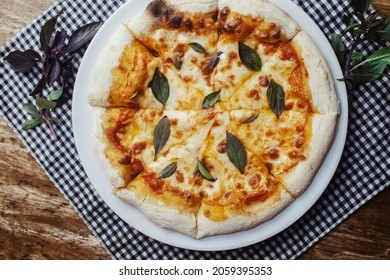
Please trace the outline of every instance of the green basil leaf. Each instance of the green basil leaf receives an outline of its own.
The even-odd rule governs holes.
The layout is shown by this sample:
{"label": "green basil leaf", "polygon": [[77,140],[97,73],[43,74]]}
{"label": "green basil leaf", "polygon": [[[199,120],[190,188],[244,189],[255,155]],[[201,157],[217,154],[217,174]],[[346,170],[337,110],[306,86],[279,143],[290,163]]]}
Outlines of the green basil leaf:
{"label": "green basil leaf", "polygon": [[363,54],[361,52],[357,51],[353,53],[352,57],[352,61],[354,65],[362,61],[363,57]]}
{"label": "green basil leaf", "polygon": [[259,117],[259,113],[255,114],[254,114],[249,117],[241,122],[241,124],[246,124],[250,123],[254,121]]}
{"label": "green basil leaf", "polygon": [[174,162],[170,164],[162,170],[159,176],[159,178],[167,178],[171,176],[176,172],[177,168],[177,164],[178,163]]}
{"label": "green basil leaf", "polygon": [[190,43],[189,42],[189,46],[195,51],[202,54],[205,54],[206,52],[205,48],[198,43],[194,42]]}
{"label": "green basil leaf", "polygon": [[30,102],[24,105],[24,107],[25,111],[30,115],[35,118],[39,118],[39,111],[35,105],[32,103]]}
{"label": "green basil leaf", "polygon": [[239,56],[242,62],[249,70],[254,71],[260,71],[262,66],[262,64],[261,57],[251,48],[243,43],[239,42]]}
{"label": "green basil leaf", "polygon": [[358,83],[367,83],[375,81],[381,77],[388,65],[389,64],[385,61],[377,60],[378,61],[373,61],[365,64],[352,71],[352,75],[348,77],[351,80]]}
{"label": "green basil leaf", "polygon": [[42,123],[41,119],[35,118],[28,120],[23,123],[22,125],[22,129],[26,131],[30,130],[34,128]]}
{"label": "green basil leaf", "polygon": [[339,34],[334,33],[330,35],[329,41],[341,65],[342,64],[343,64],[345,60],[346,48],[341,38],[341,35]]}
{"label": "green basil leaf", "polygon": [[169,138],[171,130],[170,129],[170,122],[167,116],[164,116],[159,122],[156,127],[154,131],[154,141],[155,159],[157,158],[157,154],[161,151],[167,142]]}
{"label": "green basil leaf", "polygon": [[202,105],[202,109],[208,109],[210,108],[220,100],[220,94],[221,90],[214,92],[206,96],[204,100]]}
{"label": "green basil leaf", "polygon": [[365,62],[366,63],[375,61],[380,60],[388,64],[390,64],[390,47],[385,47],[375,52],[366,59]]}
{"label": "green basil leaf", "polygon": [[163,105],[165,105],[169,97],[170,91],[169,84],[167,79],[164,74],[160,72],[161,71],[157,68],[156,67],[153,78],[149,85],[149,86],[152,90],[153,94],[158,101]]}
{"label": "green basil leaf", "polygon": [[196,171],[200,173],[203,178],[214,183],[217,179],[212,176],[211,174],[202,163],[198,160],[197,167],[196,166]]}
{"label": "green basil leaf", "polygon": [[50,110],[55,108],[57,104],[56,102],[40,97],[39,97],[35,99],[35,101],[37,106],[42,109],[46,109]]}
{"label": "green basil leaf", "polygon": [[280,115],[281,116],[284,110],[285,106],[285,93],[282,87],[278,84],[272,79],[269,86],[267,90],[267,93],[268,103],[271,109],[279,119]]}
{"label": "green basil leaf", "polygon": [[49,100],[54,101],[56,101],[62,96],[63,92],[63,87],[59,87],[61,88],[52,91],[49,95]]}
{"label": "green basil leaf", "polygon": [[230,160],[237,169],[243,174],[245,173],[245,169],[247,162],[247,153],[245,148],[241,141],[235,136],[229,132],[226,132],[226,136],[227,140],[226,139],[227,147],[227,153]]}

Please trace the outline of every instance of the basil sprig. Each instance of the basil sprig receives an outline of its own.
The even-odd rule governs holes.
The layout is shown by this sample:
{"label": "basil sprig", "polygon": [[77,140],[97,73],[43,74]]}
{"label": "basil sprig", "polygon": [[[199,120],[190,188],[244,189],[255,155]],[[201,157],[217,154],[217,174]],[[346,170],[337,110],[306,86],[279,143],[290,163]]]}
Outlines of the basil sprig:
{"label": "basil sprig", "polygon": [[280,117],[284,111],[285,105],[285,93],[282,87],[272,79],[267,90],[267,94],[268,102],[269,106],[278,118],[280,118]]}
{"label": "basil sprig", "polygon": [[[371,0],[351,0],[351,5],[353,9],[353,13],[343,15],[343,21],[345,28],[339,33],[332,33],[329,40],[343,69],[343,78],[339,79],[346,82],[349,89],[351,92],[358,84],[367,83],[375,81],[385,74],[386,70],[390,64],[390,48],[388,44],[390,40],[390,18],[381,16],[377,10],[371,8]],[[372,42],[378,45],[379,49],[364,59],[364,54],[359,51],[359,47],[366,44],[368,42]],[[348,44],[344,41],[349,40]]]}
{"label": "basil sprig", "polygon": [[247,162],[247,153],[245,148],[241,141],[235,136],[229,132],[226,132],[227,154],[230,160],[237,169],[243,174],[245,173],[245,169]]}
{"label": "basil sprig", "polygon": [[[36,106],[31,101],[23,107],[32,118],[22,124],[22,130],[30,130],[41,124],[45,123],[48,127],[53,140],[57,140],[57,134],[55,129],[55,125],[60,123],[58,119],[52,116],[52,110],[60,105],[65,103],[60,100],[63,95],[63,92],[73,72],[72,58],[74,57],[75,52],[79,50],[94,37],[101,26],[103,22],[96,22],[87,24],[75,30],[67,40],[68,35],[65,30],[55,30],[58,18],[62,15],[62,10],[60,13],[46,21],[43,25],[39,34],[39,40],[41,49],[41,53],[31,49],[22,51],[16,50],[9,53],[4,59],[16,73],[22,73],[30,72],[40,64],[40,73],[35,87],[29,95],[34,97]],[[46,87],[51,88],[47,98],[44,97]],[[56,85],[57,89],[53,88]]]}
{"label": "basil sprig", "polygon": [[239,56],[242,62],[249,70],[254,71],[260,71],[262,66],[262,63],[261,58],[258,53],[247,45],[243,43],[239,42],[238,45],[239,52]]}
{"label": "basil sprig", "polygon": [[170,90],[168,81],[164,74],[157,68],[156,68],[152,79],[149,85],[155,98],[164,106],[165,106],[170,94]]}
{"label": "basil sprig", "polygon": [[171,130],[170,127],[170,121],[167,116],[164,116],[158,123],[155,128],[154,133],[153,139],[154,141],[155,159],[156,159],[158,154],[163,148],[167,142],[169,138]]}

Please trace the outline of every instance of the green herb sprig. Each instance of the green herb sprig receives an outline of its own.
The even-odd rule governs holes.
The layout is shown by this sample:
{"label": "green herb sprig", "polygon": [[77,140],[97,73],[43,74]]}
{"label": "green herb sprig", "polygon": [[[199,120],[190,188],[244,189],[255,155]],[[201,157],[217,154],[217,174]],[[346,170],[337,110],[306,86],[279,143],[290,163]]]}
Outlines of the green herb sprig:
{"label": "green herb sprig", "polygon": [[[330,36],[329,40],[336,54],[343,69],[344,78],[339,79],[347,83],[349,90],[353,90],[358,84],[367,83],[375,81],[383,75],[390,64],[390,49],[389,45],[390,39],[390,18],[380,16],[378,11],[371,9],[372,4],[370,0],[351,0],[353,11],[352,15],[343,15],[343,21],[346,27],[342,30],[340,34],[334,33]],[[368,42],[375,43],[378,50],[365,58],[362,52],[359,51],[359,48]],[[352,39],[348,47],[345,40]]]}
{"label": "green herb sprig", "polygon": [[[10,52],[4,59],[16,73],[26,73],[39,66],[41,71],[39,79],[34,89],[30,94],[35,101],[26,103],[23,108],[30,115],[30,119],[26,120],[22,125],[22,129],[26,131],[34,128],[44,123],[48,126],[53,140],[57,139],[55,125],[60,124],[60,120],[52,116],[52,110],[60,106],[66,85],[73,72],[72,59],[76,51],[77,51],[92,39],[102,24],[101,22],[95,22],[84,25],[73,32],[69,38],[67,32],[63,30],[55,30],[56,23],[62,12],[48,20],[42,27],[39,38],[41,47],[41,53],[31,49],[23,51],[18,50]],[[44,91],[46,87],[52,90],[44,97]]]}

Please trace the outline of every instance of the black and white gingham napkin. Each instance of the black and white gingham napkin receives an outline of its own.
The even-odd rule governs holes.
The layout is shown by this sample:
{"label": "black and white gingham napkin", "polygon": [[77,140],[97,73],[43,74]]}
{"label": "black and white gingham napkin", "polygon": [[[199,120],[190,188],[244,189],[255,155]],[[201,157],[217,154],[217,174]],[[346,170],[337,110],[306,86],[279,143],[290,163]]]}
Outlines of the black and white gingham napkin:
{"label": "black and white gingham napkin", "polygon": [[[26,133],[21,130],[21,125],[27,116],[21,106],[30,100],[28,96],[36,83],[37,73],[17,74],[2,60],[8,53],[14,50],[39,49],[39,32],[45,21],[57,14],[60,10],[64,11],[58,22],[60,27],[70,32],[80,26],[93,21],[105,20],[126,1],[122,0],[105,1],[87,0],[62,0],[57,3],[0,49],[0,110],[9,124],[18,135],[58,188],[76,209],[90,229],[102,242],[114,259],[291,259],[296,257],[362,205],[389,184],[390,126],[389,77],[384,77],[375,83],[359,87],[351,96],[349,131],[344,152],[338,168],[330,184],[322,196],[306,214],[290,227],[273,237],[257,244],[236,250],[213,252],[201,252],[181,249],[160,243],[136,231],[120,219],[100,198],[89,181],[79,160],[74,141],[71,122],[71,89],[66,93],[70,98],[66,104],[55,110],[55,114],[61,119],[62,124],[59,128],[59,140],[53,142],[43,126]],[[341,16],[351,11],[348,1],[293,0],[315,21],[328,37],[331,33],[342,28]],[[82,58],[82,54],[74,58],[74,67],[78,67]],[[374,46],[366,45],[365,51],[372,51]]]}

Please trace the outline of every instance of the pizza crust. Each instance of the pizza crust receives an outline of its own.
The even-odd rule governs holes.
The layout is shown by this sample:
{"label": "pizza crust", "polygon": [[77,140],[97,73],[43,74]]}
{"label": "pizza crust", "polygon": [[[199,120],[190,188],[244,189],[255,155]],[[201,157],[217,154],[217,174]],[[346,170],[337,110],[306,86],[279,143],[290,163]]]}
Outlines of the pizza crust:
{"label": "pizza crust", "polygon": [[[282,33],[288,40],[292,38],[299,32],[299,27],[295,21],[285,12],[270,2],[266,0],[218,0],[218,6],[220,10],[226,6],[230,8],[230,10],[240,14],[263,18],[266,22],[272,22],[280,25]],[[261,9],[256,9],[256,7],[261,7]]]}
{"label": "pizza crust", "polygon": [[118,169],[119,168],[115,168],[107,157],[105,151],[107,142],[104,133],[102,125],[102,121],[101,117],[104,113],[106,109],[95,107],[90,107],[91,116],[93,124],[92,144],[95,155],[102,167],[104,169],[111,184],[113,188],[117,187],[122,186],[126,183],[125,182]]}
{"label": "pizza crust", "polygon": [[301,55],[306,67],[309,77],[309,83],[312,96],[313,104],[316,108],[318,113],[325,114],[330,113],[339,114],[339,105],[333,79],[328,66],[323,56],[315,44],[306,32],[302,31],[296,35],[292,41],[295,46],[301,51]]}
{"label": "pizza crust", "polygon": [[201,0],[197,1],[189,0],[153,0],[148,6],[142,13],[140,13],[130,20],[127,24],[130,29],[136,37],[142,37],[142,35],[151,31],[155,29],[155,27],[161,25],[161,20],[158,16],[154,16],[151,10],[155,9],[161,11],[164,7],[168,7],[172,8],[176,12],[187,12],[192,14],[199,13],[207,13],[217,11],[217,0]]}
{"label": "pizza crust", "polygon": [[126,202],[135,207],[139,210],[150,220],[154,223],[163,228],[180,232],[195,239],[197,230],[196,227],[196,218],[194,214],[190,212],[180,211],[177,209],[170,207],[166,205],[160,201],[147,196],[143,197],[139,196],[136,191],[132,191],[127,188],[123,187],[124,188],[116,188],[113,192],[114,195]]}
{"label": "pizza crust", "polygon": [[322,115],[317,114],[313,116],[311,128],[312,139],[305,152],[306,159],[298,164],[292,171],[285,175],[282,175],[283,183],[287,190],[295,197],[300,196],[310,184],[322,163],[325,156],[328,151],[334,137],[337,120],[337,115],[332,114]]}
{"label": "pizza crust", "polygon": [[198,231],[196,237],[198,239],[213,235],[227,234],[246,230],[250,229],[271,219],[274,217],[289,205],[294,199],[288,192],[283,189],[280,189],[280,193],[268,199],[262,203],[258,204],[254,207],[250,208],[249,213],[244,215],[230,216],[227,220],[219,222],[208,219],[202,212],[202,206],[197,218],[198,222]]}
{"label": "pizza crust", "polygon": [[105,107],[109,105],[109,95],[111,86],[113,81],[112,70],[118,66],[120,58],[126,46],[130,45],[134,39],[128,29],[125,25],[120,25],[120,26],[110,39],[106,47],[104,48],[97,61],[92,74],[92,80],[90,89],[88,93],[88,99],[90,106]]}

